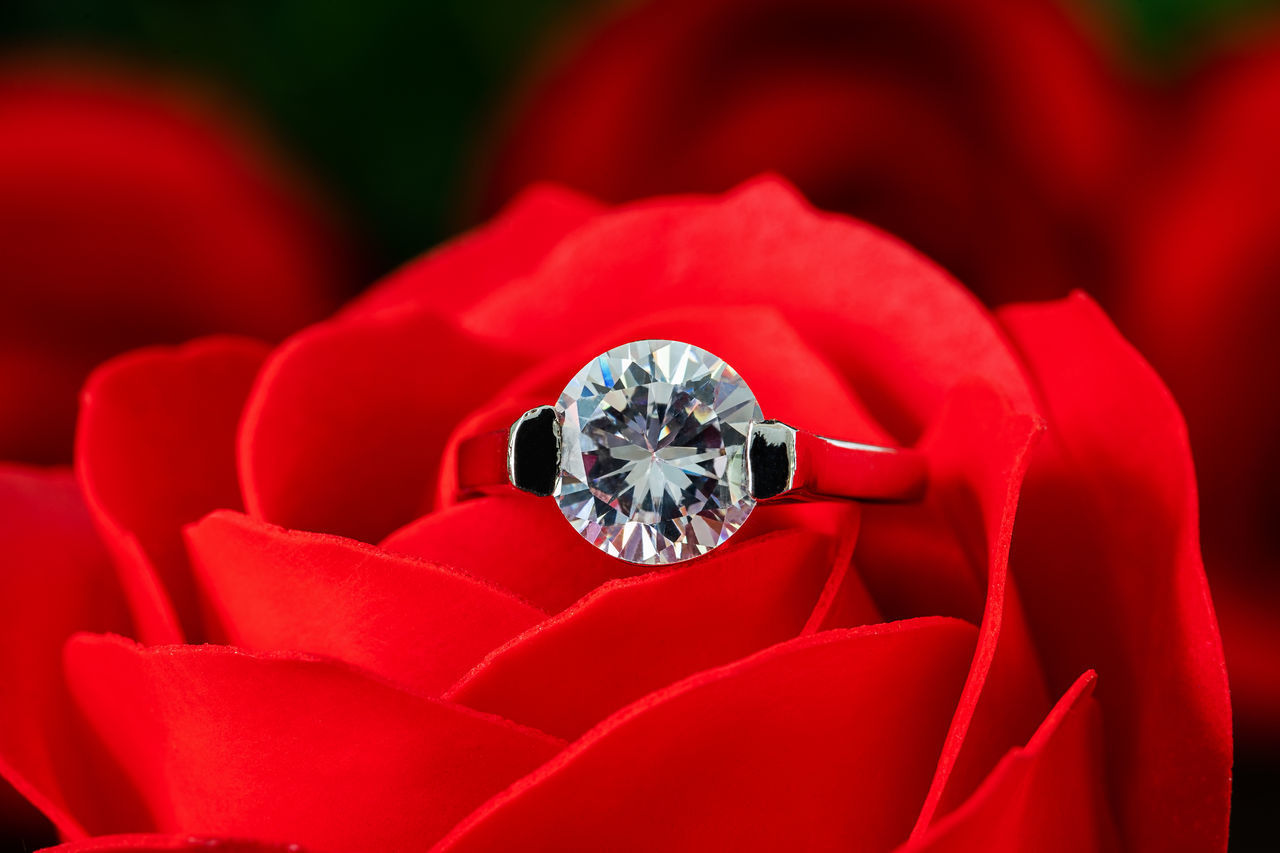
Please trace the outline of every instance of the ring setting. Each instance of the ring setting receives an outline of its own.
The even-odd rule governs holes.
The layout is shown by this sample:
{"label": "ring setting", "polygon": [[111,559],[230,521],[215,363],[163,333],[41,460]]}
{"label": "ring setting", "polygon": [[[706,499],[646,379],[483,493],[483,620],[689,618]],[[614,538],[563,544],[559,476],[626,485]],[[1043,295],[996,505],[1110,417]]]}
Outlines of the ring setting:
{"label": "ring setting", "polygon": [[[827,439],[766,418],[746,381],[726,361],[699,347],[678,341],[640,340],[611,349],[589,362],[570,380],[554,405],[537,406],[520,416],[502,438],[505,442],[505,481],[523,492],[554,499],[567,521],[586,541],[613,556],[632,563],[666,565],[697,558],[724,544],[746,521],[761,501],[824,499],[896,501],[919,499],[926,484],[925,458],[915,451]],[[498,477],[467,469],[466,461],[478,455],[462,449],[458,484],[465,493],[487,493],[500,484],[481,481]]]}

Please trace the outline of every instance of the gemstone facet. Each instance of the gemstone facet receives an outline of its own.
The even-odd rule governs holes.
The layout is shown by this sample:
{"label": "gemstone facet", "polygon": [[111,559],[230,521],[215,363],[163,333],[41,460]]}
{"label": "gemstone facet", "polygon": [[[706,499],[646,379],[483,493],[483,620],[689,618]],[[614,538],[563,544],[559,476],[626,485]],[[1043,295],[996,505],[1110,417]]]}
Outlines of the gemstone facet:
{"label": "gemstone facet", "polygon": [[566,519],[592,544],[616,557],[635,563],[670,564],[699,556],[722,544],[742,525],[755,505],[747,483],[746,443],[752,423],[763,419],[752,390],[727,363],[703,349],[675,341],[645,340],[614,348],[583,367],[562,392],[555,409],[562,415],[560,473],[554,496]]}

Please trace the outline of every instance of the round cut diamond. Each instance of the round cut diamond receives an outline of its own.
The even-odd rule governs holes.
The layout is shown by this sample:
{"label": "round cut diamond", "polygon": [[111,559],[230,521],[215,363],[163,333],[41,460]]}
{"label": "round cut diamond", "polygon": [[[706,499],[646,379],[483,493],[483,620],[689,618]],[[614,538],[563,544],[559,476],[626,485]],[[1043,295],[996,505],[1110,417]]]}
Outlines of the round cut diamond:
{"label": "round cut diamond", "polygon": [[564,515],[587,540],[608,553],[634,563],[666,564],[694,558],[720,545],[742,525],[755,504],[747,489],[745,444],[751,423],[761,419],[761,411],[749,387],[727,363],[703,349],[675,341],[645,340],[614,348],[586,365],[566,386],[556,406],[563,415],[560,480],[554,495]]}

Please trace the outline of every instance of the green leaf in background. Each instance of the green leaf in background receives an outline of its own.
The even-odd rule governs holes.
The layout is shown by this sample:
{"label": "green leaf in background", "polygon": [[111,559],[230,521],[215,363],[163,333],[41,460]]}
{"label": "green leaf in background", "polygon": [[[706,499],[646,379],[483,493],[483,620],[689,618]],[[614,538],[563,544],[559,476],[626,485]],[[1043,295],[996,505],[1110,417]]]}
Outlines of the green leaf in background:
{"label": "green leaf in background", "polygon": [[1104,7],[1113,13],[1127,35],[1135,53],[1149,66],[1168,71],[1196,58],[1201,49],[1223,32],[1236,28],[1247,28],[1253,19],[1276,15],[1280,10],[1280,0],[1099,0]]}

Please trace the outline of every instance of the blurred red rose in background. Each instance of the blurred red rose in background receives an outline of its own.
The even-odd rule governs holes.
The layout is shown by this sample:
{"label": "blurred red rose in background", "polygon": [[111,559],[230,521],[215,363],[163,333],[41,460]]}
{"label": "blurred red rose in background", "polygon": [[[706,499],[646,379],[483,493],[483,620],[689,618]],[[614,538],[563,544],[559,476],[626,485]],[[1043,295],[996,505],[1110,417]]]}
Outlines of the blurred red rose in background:
{"label": "blurred red rose in background", "polygon": [[0,458],[50,463],[69,459],[79,389],[91,368],[109,356],[143,344],[179,341],[210,332],[229,331],[276,339],[332,311],[352,270],[341,240],[318,203],[246,127],[204,95],[162,79],[94,60],[30,58],[0,64],[0,400]]}
{"label": "blurred red rose in background", "polygon": [[1166,378],[1187,412],[1203,490],[1205,545],[1210,575],[1226,594],[1221,604],[1240,724],[1251,736],[1280,745],[1280,535],[1274,517],[1279,488],[1280,366],[1273,340],[1280,315],[1280,39],[1238,45],[1186,81],[1159,88],[1115,61],[1099,26],[1057,3],[1016,0],[652,0],[628,6],[588,32],[524,93],[492,163],[486,164],[485,202],[490,209],[533,180],[553,179],[615,202],[660,192],[719,191],[761,170],[779,171],[825,208],[846,211],[886,228],[938,260],[989,304],[1063,296],[1077,287],[1097,297]]}
{"label": "blurred red rose in background", "polygon": [[594,32],[527,96],[492,166],[486,166],[488,207],[500,204],[532,180],[557,180],[614,203],[659,192],[721,191],[752,175],[775,170],[794,182],[822,208],[851,212],[898,235],[940,262],[991,303],[1063,295],[1089,279],[1099,263],[1096,212],[1127,174],[1136,100],[1084,33],[1053,3],[991,0],[957,3],[946,0],[659,0],[632,5]]}
{"label": "blurred red rose in background", "polygon": [[[405,267],[346,310],[273,348],[246,338],[217,337],[130,353],[101,366],[89,381],[79,422],[75,475],[9,466],[0,476],[0,542],[6,562],[29,570],[0,574],[0,771],[81,850],[197,850],[211,838],[257,839],[227,849],[402,850],[624,849],[1223,850],[1226,841],[1231,736],[1225,670],[1198,549],[1194,477],[1180,413],[1157,377],[1085,296],[987,311],[944,272],[898,241],[856,221],[812,211],[787,185],[763,180],[721,198],[667,197],[612,209],[559,189],[533,189],[492,223]],[[553,397],[581,364],[613,344],[646,336],[698,341],[740,369],[764,406],[828,435],[918,446],[929,455],[930,492],[915,505],[761,505],[734,540],[709,557],[652,573],[584,545],[551,502],[517,495],[453,502],[450,460],[460,441]]]}
{"label": "blurred red rose in background", "polygon": [[1128,334],[1168,380],[1187,416],[1201,485],[1206,556],[1223,619],[1234,700],[1243,732],[1280,749],[1280,531],[1275,512],[1280,503],[1280,367],[1277,334],[1280,329],[1280,147],[1280,32],[1266,38],[1244,42],[1217,57],[1181,90],[1167,95],[1140,188],[1120,205],[1125,213],[1114,251],[1118,263],[1108,294]]}

